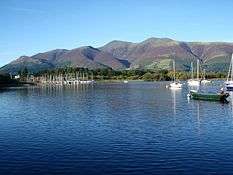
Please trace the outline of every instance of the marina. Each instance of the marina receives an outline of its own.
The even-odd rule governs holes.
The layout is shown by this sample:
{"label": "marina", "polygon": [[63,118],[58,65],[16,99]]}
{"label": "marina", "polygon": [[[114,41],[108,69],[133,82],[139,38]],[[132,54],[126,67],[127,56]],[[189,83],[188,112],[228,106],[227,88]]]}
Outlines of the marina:
{"label": "marina", "polygon": [[[85,84],[86,85],[95,83],[93,76],[93,74],[90,75],[90,74],[82,72],[74,72],[76,73],[72,73],[54,74],[43,74],[38,76],[30,75],[27,76],[23,78],[21,78],[21,81],[27,83],[32,83],[35,85],[51,85],[70,86],[76,86],[81,84]],[[17,76],[19,80],[20,80],[20,76],[18,74]]]}

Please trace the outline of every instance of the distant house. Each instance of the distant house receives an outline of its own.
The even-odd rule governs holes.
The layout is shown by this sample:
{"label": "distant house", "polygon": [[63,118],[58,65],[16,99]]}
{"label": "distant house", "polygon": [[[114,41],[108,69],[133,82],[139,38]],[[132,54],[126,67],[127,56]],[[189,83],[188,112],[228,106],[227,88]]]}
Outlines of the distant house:
{"label": "distant house", "polygon": [[19,79],[20,77],[20,75],[16,75],[15,77],[14,75],[14,79]]}

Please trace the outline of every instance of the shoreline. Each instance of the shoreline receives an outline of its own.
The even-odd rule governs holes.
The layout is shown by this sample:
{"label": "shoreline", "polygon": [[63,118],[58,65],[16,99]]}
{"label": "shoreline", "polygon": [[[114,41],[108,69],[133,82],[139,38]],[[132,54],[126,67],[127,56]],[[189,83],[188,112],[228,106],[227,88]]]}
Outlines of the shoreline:
{"label": "shoreline", "polygon": [[[19,82],[18,84],[4,84],[0,85],[0,90],[7,89],[18,89],[31,87],[35,87],[40,86],[40,84],[32,83]],[[159,80],[160,81],[153,80],[149,81],[151,80],[140,80],[142,79],[134,80],[122,79],[120,80],[111,79],[109,80],[95,80],[96,83],[124,83],[125,80],[127,80],[129,82],[171,82],[173,81]],[[207,80],[218,81],[223,81],[226,79],[224,78],[212,78],[214,79],[209,79]],[[180,80],[180,82],[185,82],[188,80]]]}

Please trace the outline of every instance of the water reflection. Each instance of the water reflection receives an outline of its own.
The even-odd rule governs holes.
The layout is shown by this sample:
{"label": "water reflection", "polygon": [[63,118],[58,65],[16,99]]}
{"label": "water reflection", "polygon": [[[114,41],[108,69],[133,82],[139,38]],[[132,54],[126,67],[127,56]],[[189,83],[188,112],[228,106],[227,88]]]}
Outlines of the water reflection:
{"label": "water reflection", "polygon": [[200,126],[201,122],[200,117],[200,102],[195,103],[197,104],[197,121],[198,131],[200,135]]}
{"label": "water reflection", "polygon": [[182,90],[180,89],[169,89],[171,90],[172,104],[173,114],[174,120],[176,123],[177,109],[178,111],[179,107],[177,107],[177,103],[180,103],[176,100],[178,100],[177,97],[180,98],[180,97]]}
{"label": "water reflection", "polygon": [[18,91],[19,94],[24,95],[30,95],[34,94],[46,96],[57,96],[64,95],[68,90],[71,93],[76,94],[78,92],[84,92],[88,90],[93,89],[94,85],[86,85],[68,86],[62,86],[56,85],[58,86],[51,85],[47,85],[45,86],[36,86],[28,88],[22,89],[22,91]]}
{"label": "water reflection", "polygon": [[174,116],[176,116],[176,93],[180,91],[179,89],[171,89],[172,102],[173,112]]}

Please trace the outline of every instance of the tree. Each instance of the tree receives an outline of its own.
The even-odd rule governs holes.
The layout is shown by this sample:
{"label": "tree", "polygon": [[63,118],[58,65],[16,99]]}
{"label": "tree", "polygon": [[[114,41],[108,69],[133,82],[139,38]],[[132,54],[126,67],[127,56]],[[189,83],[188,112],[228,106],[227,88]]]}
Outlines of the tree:
{"label": "tree", "polygon": [[25,77],[27,76],[29,72],[26,66],[22,72],[21,70],[21,74],[24,78]]}
{"label": "tree", "polygon": [[145,73],[143,76],[143,80],[150,81],[154,80],[154,78],[153,74],[152,74],[149,72]]}

